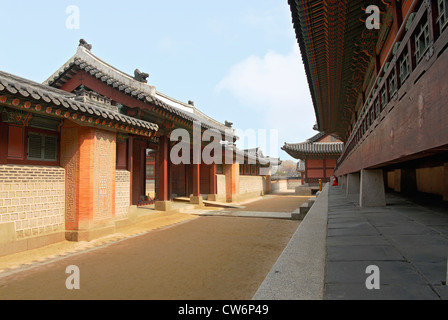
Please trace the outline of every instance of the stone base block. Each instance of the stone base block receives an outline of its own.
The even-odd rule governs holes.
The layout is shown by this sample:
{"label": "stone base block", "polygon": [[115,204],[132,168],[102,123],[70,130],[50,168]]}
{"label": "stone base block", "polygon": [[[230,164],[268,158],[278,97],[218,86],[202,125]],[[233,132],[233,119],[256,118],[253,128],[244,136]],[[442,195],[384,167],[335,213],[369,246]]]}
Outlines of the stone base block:
{"label": "stone base block", "polygon": [[292,214],[292,220],[303,220],[303,218],[301,214],[300,213],[300,209],[295,210]]}
{"label": "stone base block", "polygon": [[14,241],[15,239],[15,227],[14,222],[9,222],[11,223],[0,223],[0,244],[9,243]]}
{"label": "stone base block", "polygon": [[196,205],[203,205],[203,197],[201,196],[191,196],[190,199],[190,203]]}
{"label": "stone base block", "polygon": [[113,234],[115,231],[115,227],[116,226],[113,225],[104,227],[101,228],[88,230],[84,230],[80,231],[81,230],[71,231],[66,231],[65,236],[67,241],[78,242],[82,242],[84,241],[89,242],[96,239],[109,235]]}
{"label": "stone base block", "polygon": [[171,201],[156,201],[155,204],[155,210],[158,211],[167,211],[171,210]]}
{"label": "stone base block", "polygon": [[218,195],[216,194],[209,194],[207,198],[209,202],[210,201],[216,201],[214,202],[218,201]]}
{"label": "stone base block", "polygon": [[380,169],[376,170],[361,170],[360,189],[360,207],[379,207],[386,206],[385,187],[384,188],[383,171]]}
{"label": "stone base block", "polygon": [[346,184],[347,184],[346,189],[346,193],[347,195],[358,194],[360,193],[360,177],[359,173],[354,173],[352,174],[348,174]]}

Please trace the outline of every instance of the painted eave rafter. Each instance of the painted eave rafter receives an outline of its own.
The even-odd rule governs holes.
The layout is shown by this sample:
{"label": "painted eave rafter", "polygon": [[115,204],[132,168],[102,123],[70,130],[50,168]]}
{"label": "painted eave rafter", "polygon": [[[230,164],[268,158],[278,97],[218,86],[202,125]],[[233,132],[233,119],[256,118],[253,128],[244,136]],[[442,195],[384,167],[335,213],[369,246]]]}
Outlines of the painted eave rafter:
{"label": "painted eave rafter", "polygon": [[378,30],[367,30],[364,22],[365,18],[365,8],[372,4],[377,5],[383,13],[390,5],[390,1],[372,0],[289,0],[292,14],[293,25],[295,30],[307,76],[316,115],[319,130],[336,135],[341,138],[344,136],[353,108],[354,98],[362,92],[362,81],[367,68],[370,54],[374,54],[375,46],[378,40]]}

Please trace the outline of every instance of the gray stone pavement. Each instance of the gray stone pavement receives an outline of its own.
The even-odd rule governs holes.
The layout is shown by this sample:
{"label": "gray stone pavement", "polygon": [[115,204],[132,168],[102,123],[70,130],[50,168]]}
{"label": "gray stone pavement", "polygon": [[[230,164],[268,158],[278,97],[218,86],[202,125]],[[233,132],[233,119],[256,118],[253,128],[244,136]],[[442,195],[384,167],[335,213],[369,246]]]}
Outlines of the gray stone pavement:
{"label": "gray stone pavement", "polygon": [[[387,194],[387,207],[375,208],[359,208],[358,195],[346,196],[340,187],[331,187],[329,193],[327,248],[325,285],[325,299],[332,300],[348,299],[353,300],[375,299],[386,300],[431,300],[448,299],[448,287],[444,285],[447,275],[448,243],[448,213],[445,206],[422,206],[395,194]],[[372,265],[380,268],[380,290],[368,290],[365,283],[370,274],[366,274],[367,267]]]}
{"label": "gray stone pavement", "polygon": [[[448,287],[444,285],[447,277],[448,242],[448,205],[434,205],[430,202],[420,205],[399,195],[391,193],[386,194],[387,207],[359,208],[359,195],[346,196],[341,187],[331,187],[327,185],[268,275],[253,299],[258,300],[431,300],[448,300]],[[378,266],[380,290],[367,290],[366,283],[371,274],[366,273],[368,266]]]}

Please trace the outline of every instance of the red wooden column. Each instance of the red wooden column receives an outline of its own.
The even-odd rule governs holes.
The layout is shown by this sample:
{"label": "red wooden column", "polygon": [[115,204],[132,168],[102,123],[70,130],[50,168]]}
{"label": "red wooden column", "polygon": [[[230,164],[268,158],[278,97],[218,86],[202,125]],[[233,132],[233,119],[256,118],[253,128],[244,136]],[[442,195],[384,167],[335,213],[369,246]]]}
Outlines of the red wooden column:
{"label": "red wooden column", "polygon": [[200,190],[200,169],[201,165],[199,164],[192,164],[192,185],[193,189],[192,191],[193,195],[190,198],[190,203],[193,204],[198,205],[202,205],[203,203],[203,199]]}
{"label": "red wooden column", "polygon": [[201,173],[200,175],[202,159],[201,136],[202,138],[201,131],[201,127],[196,124],[195,123],[193,133],[193,146],[192,159],[193,157],[192,166],[192,185],[193,189],[192,192],[193,194],[190,199],[191,204],[199,205],[203,205],[203,200],[201,195],[200,184],[201,178],[200,180]]}
{"label": "red wooden column", "polygon": [[7,162],[8,142],[8,126],[7,124],[2,122],[1,119],[1,114],[0,116],[0,165],[8,163]]}
{"label": "red wooden column", "polygon": [[161,201],[169,201],[168,188],[168,139],[165,135],[160,138],[159,161],[158,165],[159,167],[159,194],[158,199]]}
{"label": "red wooden column", "polygon": [[168,168],[169,154],[169,141],[168,137],[164,135],[165,136],[160,137],[159,144],[158,165],[157,163],[159,175],[158,180],[158,200],[155,204],[155,209],[159,211],[167,211],[171,208],[171,204],[169,194],[169,185],[168,174],[169,166]]}
{"label": "red wooden column", "polygon": [[200,184],[201,186],[201,173],[200,175],[201,169],[201,165],[199,162],[198,164],[194,163],[192,165],[192,195],[190,198],[190,202],[191,204],[202,205],[203,203],[203,199],[201,193]]}
{"label": "red wooden column", "polygon": [[400,28],[403,22],[403,16],[401,4],[400,2],[396,0],[392,0],[393,12],[393,19],[395,27],[395,34],[398,34]]}
{"label": "red wooden column", "polygon": [[134,139],[131,135],[128,140],[127,161],[127,169],[130,173],[130,203],[133,204],[133,157]]}

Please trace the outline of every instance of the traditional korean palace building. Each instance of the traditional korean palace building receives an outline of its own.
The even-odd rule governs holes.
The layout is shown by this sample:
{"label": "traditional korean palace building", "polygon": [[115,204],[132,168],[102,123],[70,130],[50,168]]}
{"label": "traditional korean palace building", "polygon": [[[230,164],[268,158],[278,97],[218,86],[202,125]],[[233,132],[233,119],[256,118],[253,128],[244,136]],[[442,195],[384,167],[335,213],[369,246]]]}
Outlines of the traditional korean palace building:
{"label": "traditional korean palace building", "polygon": [[325,183],[330,181],[334,174],[334,170],[336,166],[337,159],[341,156],[343,149],[343,142],[332,136],[324,133],[319,133],[303,143],[291,144],[286,143],[282,149],[295,159],[301,160],[298,164],[298,171],[302,173],[302,183],[309,185],[318,185],[320,180]]}
{"label": "traditional korean palace building", "polygon": [[[267,160],[237,149],[234,144],[238,139],[229,123],[222,124],[199,111],[192,102],[183,103],[159,92],[146,82],[148,75],[136,70],[133,77],[116,69],[92,54],[92,46],[81,40],[76,54],[42,85],[4,72],[0,72],[0,255],[28,249],[63,240],[85,241],[113,232],[117,223],[132,220],[132,212],[138,206],[154,204],[156,210],[167,211],[175,197],[191,197],[192,204],[202,204],[203,198],[213,201],[232,202],[265,194],[270,190],[269,170],[260,170],[271,167]],[[170,134],[176,129],[185,129],[193,138],[195,125],[199,124],[199,134],[211,128],[221,139],[222,159],[211,164],[191,162],[174,165],[170,158],[170,152],[177,143],[170,140]],[[201,152],[206,144],[199,145]],[[194,148],[191,140],[188,147]]]}
{"label": "traditional korean palace building", "polygon": [[[335,173],[349,193],[359,193],[361,206],[385,206],[385,189],[389,188],[402,193],[427,193],[448,199],[448,0],[341,0],[337,1],[305,0],[301,1],[289,0],[293,21],[307,76],[318,124],[318,130],[337,137],[345,143],[342,155],[337,161]],[[373,30],[370,23],[376,12],[380,18]]]}

